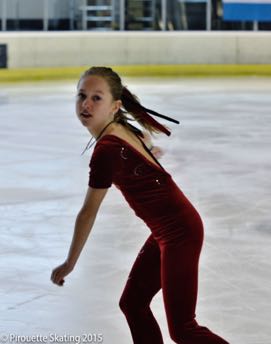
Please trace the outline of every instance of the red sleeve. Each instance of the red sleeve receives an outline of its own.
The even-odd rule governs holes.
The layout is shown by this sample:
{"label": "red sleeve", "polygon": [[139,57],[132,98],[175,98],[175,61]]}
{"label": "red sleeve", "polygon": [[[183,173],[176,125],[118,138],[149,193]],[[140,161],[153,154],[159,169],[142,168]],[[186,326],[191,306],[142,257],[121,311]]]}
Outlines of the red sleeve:
{"label": "red sleeve", "polygon": [[114,174],[116,170],[116,166],[117,160],[115,155],[117,150],[109,145],[104,144],[100,144],[95,146],[89,165],[90,168],[88,186],[95,188],[107,188],[111,187],[113,179]]}

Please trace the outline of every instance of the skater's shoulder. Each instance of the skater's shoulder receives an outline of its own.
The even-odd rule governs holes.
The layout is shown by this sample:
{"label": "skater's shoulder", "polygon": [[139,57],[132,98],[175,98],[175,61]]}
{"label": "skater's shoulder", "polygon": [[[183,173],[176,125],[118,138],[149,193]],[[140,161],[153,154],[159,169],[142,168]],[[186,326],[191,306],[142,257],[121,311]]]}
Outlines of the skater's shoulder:
{"label": "skater's shoulder", "polygon": [[121,143],[114,139],[113,135],[106,135],[102,137],[97,142],[95,146],[91,156],[91,160],[104,160],[108,162],[113,159],[115,159],[117,154],[119,153],[120,144]]}

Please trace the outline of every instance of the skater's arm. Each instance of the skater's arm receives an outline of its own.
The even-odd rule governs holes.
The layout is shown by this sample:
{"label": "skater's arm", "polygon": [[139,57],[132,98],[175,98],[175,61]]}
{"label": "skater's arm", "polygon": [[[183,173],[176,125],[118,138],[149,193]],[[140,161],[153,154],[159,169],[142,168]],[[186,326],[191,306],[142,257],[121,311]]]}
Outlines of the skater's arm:
{"label": "skater's arm", "polygon": [[102,201],[105,196],[108,189],[101,189],[93,188],[89,187],[82,207],[77,216],[75,223],[74,233],[72,241],[66,262],[70,267],[74,267],[92,228],[97,214]]}
{"label": "skater's arm", "polygon": [[58,285],[63,285],[64,281],[64,277],[72,271],[78,259],[91,230],[95,221],[95,219],[102,201],[104,198],[108,189],[103,189],[93,188],[89,187],[83,205],[76,218],[73,236],[69,251],[67,258],[64,263],[54,269],[52,273],[51,278],[52,282]]}

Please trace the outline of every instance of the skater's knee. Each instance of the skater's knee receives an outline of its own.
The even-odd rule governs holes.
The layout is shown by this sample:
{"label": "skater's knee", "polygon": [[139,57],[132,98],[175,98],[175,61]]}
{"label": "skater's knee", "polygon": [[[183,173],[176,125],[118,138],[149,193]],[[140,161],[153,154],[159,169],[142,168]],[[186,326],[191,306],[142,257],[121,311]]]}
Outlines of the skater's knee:
{"label": "skater's knee", "polygon": [[149,306],[148,302],[145,299],[139,292],[137,293],[132,292],[134,291],[125,290],[122,295],[119,301],[119,306],[123,313],[127,314],[144,312]]}
{"label": "skater's knee", "polygon": [[123,313],[131,313],[135,311],[136,310],[140,309],[140,300],[136,300],[138,299],[133,295],[126,292],[124,293],[123,293],[119,301],[119,306]]}
{"label": "skater's knee", "polygon": [[129,307],[129,302],[127,298],[125,297],[127,296],[122,295],[119,301],[119,306],[122,312],[125,313],[128,311]]}

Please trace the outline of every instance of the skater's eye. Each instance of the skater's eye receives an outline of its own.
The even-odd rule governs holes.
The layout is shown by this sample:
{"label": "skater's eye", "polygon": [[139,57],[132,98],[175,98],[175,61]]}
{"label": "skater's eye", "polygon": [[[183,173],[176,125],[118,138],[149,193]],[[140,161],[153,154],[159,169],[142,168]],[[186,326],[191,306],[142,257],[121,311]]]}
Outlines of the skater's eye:
{"label": "skater's eye", "polygon": [[84,93],[80,92],[77,94],[77,97],[80,99],[85,99],[86,95]]}
{"label": "skater's eye", "polygon": [[95,95],[94,97],[93,95],[93,100],[96,101],[102,100],[101,99],[99,96]]}

